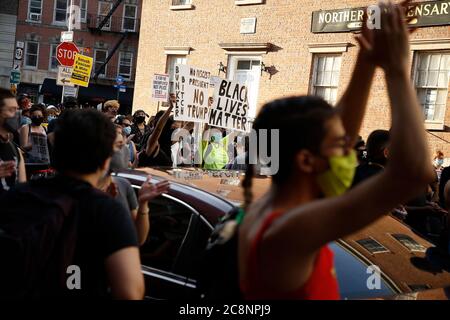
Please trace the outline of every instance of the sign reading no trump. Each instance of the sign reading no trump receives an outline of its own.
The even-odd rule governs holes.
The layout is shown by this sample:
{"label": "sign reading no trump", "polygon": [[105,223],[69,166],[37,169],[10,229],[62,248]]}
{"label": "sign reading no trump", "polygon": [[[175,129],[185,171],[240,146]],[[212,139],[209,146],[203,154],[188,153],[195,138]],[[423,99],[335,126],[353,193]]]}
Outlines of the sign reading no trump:
{"label": "sign reading no trump", "polygon": [[210,78],[211,74],[208,71],[186,65],[176,64],[175,67],[175,80],[176,102],[174,113],[174,119],[182,121],[190,121],[203,123],[208,121],[208,91],[210,83]]}

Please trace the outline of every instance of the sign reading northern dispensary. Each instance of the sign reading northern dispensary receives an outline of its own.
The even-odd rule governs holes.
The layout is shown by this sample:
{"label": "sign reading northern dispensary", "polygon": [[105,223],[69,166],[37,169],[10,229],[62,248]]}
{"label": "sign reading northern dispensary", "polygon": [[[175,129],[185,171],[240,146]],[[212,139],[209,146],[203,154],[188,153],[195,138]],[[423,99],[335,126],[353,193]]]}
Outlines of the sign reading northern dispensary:
{"label": "sign reading northern dispensary", "polygon": [[[365,8],[354,8],[350,9],[323,10],[313,12],[311,32],[315,33],[322,33],[345,32],[358,31],[361,27]],[[418,27],[450,25],[450,0],[439,1],[430,1],[415,3],[416,9],[408,11],[408,17],[416,16],[417,18],[410,22],[410,26]]]}

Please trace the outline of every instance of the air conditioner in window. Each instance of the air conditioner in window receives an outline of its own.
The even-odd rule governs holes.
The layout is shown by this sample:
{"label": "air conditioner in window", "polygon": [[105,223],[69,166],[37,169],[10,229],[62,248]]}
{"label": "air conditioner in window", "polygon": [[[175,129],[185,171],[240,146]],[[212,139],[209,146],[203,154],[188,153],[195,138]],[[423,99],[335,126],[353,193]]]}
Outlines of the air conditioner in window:
{"label": "air conditioner in window", "polygon": [[31,21],[40,21],[41,19],[41,14],[34,13],[30,13],[29,17]]}

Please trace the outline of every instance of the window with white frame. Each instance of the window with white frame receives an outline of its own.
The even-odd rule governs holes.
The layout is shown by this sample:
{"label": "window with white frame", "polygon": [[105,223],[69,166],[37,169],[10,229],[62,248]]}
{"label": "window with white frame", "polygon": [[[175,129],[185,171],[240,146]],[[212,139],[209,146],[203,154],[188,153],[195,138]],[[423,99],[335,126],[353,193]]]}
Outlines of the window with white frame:
{"label": "window with white frame", "polygon": [[123,20],[122,29],[125,31],[130,31],[134,32],[136,28],[136,26],[137,6],[133,5],[129,5],[125,4],[124,7]]}
{"label": "window with white frame", "polygon": [[37,22],[41,22],[42,10],[42,0],[29,0],[28,13],[27,21]]}
{"label": "window with white frame", "polygon": [[[99,25],[108,14],[112,8],[112,4],[111,2],[99,1],[98,10],[98,18],[97,25]],[[105,30],[109,30],[111,27],[111,16],[104,25],[102,29]]]}
{"label": "window with white frame", "polygon": [[175,65],[178,64],[185,64],[187,63],[187,59],[186,55],[167,55],[166,70],[166,71],[169,76],[169,92],[171,93],[175,93]]}
{"label": "window with white frame", "polygon": [[[99,49],[95,49],[94,58],[94,66],[93,73],[97,72],[97,71],[106,61],[108,56],[108,52],[107,50]],[[99,74],[99,76],[102,77],[106,77],[107,71],[107,66],[106,64],[104,68]]]}
{"label": "window with white frame", "polygon": [[50,53],[49,70],[52,71],[58,71],[58,66],[59,64],[56,58],[56,49],[58,45],[59,44],[51,44],[50,47]]}
{"label": "window with white frame", "polygon": [[126,79],[131,79],[132,70],[133,54],[132,52],[124,52],[124,51],[119,53],[119,60],[118,75],[119,75]]}
{"label": "window with white frame", "polygon": [[55,0],[54,16],[54,20],[53,18],[55,24],[65,24],[67,19],[67,12],[68,4],[68,0]]}
{"label": "window with white frame", "polygon": [[35,70],[38,66],[39,45],[39,43],[37,42],[31,41],[27,41],[25,45],[25,57],[24,66],[30,68],[34,68]]}
{"label": "window with white frame", "polygon": [[318,54],[314,56],[313,80],[312,85],[312,94],[321,97],[325,100],[332,105],[336,104],[339,81],[341,62],[341,54]]}
{"label": "window with white frame", "polygon": [[415,67],[415,85],[419,100],[422,107],[426,123],[430,123],[441,124],[443,128],[446,107],[448,94],[450,71],[450,52],[438,52],[416,52]]}
{"label": "window with white frame", "polygon": [[80,0],[80,18],[82,22],[86,22],[87,20],[87,12],[88,0]]}
{"label": "window with white frame", "polygon": [[188,5],[192,4],[192,0],[172,0],[172,4],[173,6],[184,5]]}

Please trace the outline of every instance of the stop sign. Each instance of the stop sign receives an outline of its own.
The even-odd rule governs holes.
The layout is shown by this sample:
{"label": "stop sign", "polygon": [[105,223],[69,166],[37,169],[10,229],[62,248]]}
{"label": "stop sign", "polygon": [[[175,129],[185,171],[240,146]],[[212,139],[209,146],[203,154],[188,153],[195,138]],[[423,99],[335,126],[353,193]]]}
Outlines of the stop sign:
{"label": "stop sign", "polygon": [[58,61],[62,66],[66,66],[70,67],[73,66],[75,57],[78,52],[79,54],[79,50],[76,46],[76,45],[71,42],[63,42],[58,45],[56,49],[56,57]]}

